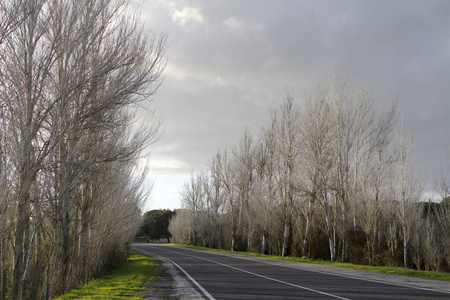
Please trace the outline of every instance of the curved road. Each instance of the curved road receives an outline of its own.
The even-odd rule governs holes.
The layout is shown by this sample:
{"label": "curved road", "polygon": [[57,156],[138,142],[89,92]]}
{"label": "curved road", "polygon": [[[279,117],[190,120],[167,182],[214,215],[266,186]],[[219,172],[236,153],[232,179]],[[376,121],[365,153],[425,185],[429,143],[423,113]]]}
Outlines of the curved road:
{"label": "curved road", "polygon": [[262,259],[248,259],[233,255],[204,251],[195,250],[187,248],[160,245],[134,244],[132,248],[146,255],[165,259],[173,264],[193,283],[193,287],[207,299],[450,299],[450,291],[437,291],[426,288],[415,287],[392,283],[384,283],[368,279],[356,278],[344,275],[331,274],[302,269],[298,266],[292,267],[281,266]]}

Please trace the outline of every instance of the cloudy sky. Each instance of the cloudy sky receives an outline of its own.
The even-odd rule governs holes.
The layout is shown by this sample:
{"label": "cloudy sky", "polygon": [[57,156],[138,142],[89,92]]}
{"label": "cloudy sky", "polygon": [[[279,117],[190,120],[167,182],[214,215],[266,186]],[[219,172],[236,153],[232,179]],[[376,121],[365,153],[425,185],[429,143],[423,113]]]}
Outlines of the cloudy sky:
{"label": "cloudy sky", "polygon": [[168,49],[168,61],[163,84],[154,99],[155,110],[165,119],[165,135],[155,146],[150,159],[151,175],[155,182],[151,209],[180,207],[179,191],[191,172],[198,172],[207,165],[214,153],[236,143],[246,128],[254,133],[269,123],[271,111],[277,108],[286,91],[292,92],[298,106],[302,107],[303,97],[318,85],[326,86],[329,72],[345,71],[350,87],[369,86],[376,108],[382,108],[397,99],[405,124],[414,138],[414,148],[418,168],[425,177],[430,177],[446,160],[450,142],[450,1],[314,1],[276,0],[270,1],[152,0],[141,4],[142,19],[155,33],[167,33],[170,45]]}

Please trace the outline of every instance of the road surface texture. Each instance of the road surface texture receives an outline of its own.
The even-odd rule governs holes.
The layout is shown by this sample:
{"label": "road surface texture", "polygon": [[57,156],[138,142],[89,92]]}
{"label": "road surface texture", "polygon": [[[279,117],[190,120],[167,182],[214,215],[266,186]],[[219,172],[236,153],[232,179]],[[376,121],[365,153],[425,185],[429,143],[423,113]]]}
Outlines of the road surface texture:
{"label": "road surface texture", "polygon": [[[446,282],[420,279],[401,276],[375,273],[295,262],[278,261],[233,254],[195,250],[187,248],[163,245],[134,244],[133,249],[162,261],[163,275],[156,283],[156,288],[150,289],[146,295],[147,299],[155,298],[174,299],[450,299],[450,283]],[[164,290],[164,284],[173,286],[173,291]],[[163,288],[157,294],[162,282]]]}

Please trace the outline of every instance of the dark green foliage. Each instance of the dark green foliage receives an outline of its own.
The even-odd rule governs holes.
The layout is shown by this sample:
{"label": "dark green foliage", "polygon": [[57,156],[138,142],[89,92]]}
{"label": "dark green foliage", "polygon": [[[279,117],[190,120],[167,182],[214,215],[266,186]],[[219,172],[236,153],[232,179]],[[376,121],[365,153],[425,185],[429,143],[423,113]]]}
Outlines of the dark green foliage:
{"label": "dark green foliage", "polygon": [[358,229],[352,229],[348,232],[349,256],[349,261],[356,264],[368,264],[366,256],[367,255],[366,250],[366,237],[363,231]]}
{"label": "dark green foliage", "polygon": [[315,259],[324,260],[329,260],[330,258],[330,252],[327,235],[316,227],[316,228],[313,229],[313,238],[311,241],[311,246],[310,244],[311,250],[310,249],[311,254],[311,257],[314,257]]}
{"label": "dark green foliage", "polygon": [[171,235],[168,229],[169,224],[171,219],[176,213],[175,211],[164,209],[166,210],[152,210],[145,213],[143,219],[143,223],[137,235],[137,236],[141,237],[145,237],[150,240],[159,240],[164,238],[167,239],[167,242],[170,242]]}
{"label": "dark green foliage", "polygon": [[[419,202],[418,205],[422,207],[422,209],[421,218],[424,219],[428,217],[435,216],[439,212],[441,205],[440,203],[433,202]],[[444,203],[444,199],[443,201],[441,203]]]}
{"label": "dark green foliage", "polygon": [[[105,261],[102,269],[102,273],[107,272],[113,270],[126,263],[127,260],[130,254],[130,246],[127,242],[126,244],[118,245],[117,245],[106,254]],[[99,275],[101,274],[96,274]]]}

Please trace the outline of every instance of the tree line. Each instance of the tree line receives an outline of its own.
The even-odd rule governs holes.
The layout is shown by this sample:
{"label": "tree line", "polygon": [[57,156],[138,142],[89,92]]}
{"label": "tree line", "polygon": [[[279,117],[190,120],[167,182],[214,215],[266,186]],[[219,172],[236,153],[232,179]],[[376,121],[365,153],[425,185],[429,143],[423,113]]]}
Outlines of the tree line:
{"label": "tree line", "polygon": [[211,159],[208,167],[185,183],[180,193],[183,207],[171,221],[169,227],[175,242],[236,250],[257,252],[285,256],[290,255],[321,259],[337,260],[374,265],[394,265],[438,271],[450,260],[450,237],[449,168],[435,179],[435,186],[444,200],[440,203],[421,203],[419,200],[423,185],[415,169],[411,148],[411,138],[405,133],[395,102],[380,111],[374,110],[374,102],[366,87],[350,90],[344,75],[334,74],[329,77],[329,85],[325,88],[319,86],[305,97],[304,109],[300,110],[290,94],[286,94],[278,109],[271,113],[270,123],[253,136],[246,129],[239,142],[228,149],[219,149]]}
{"label": "tree line", "polygon": [[[125,259],[128,251],[126,245],[133,237],[141,222],[141,207],[147,193],[144,183],[145,172],[138,172],[137,163],[143,150],[158,138],[160,122],[154,115],[147,101],[158,89],[165,64],[166,38],[144,30],[137,15],[133,14],[125,0],[3,0],[0,4],[0,266],[1,299],[49,299],[85,282]],[[137,119],[142,123],[142,127],[135,126]]]}

